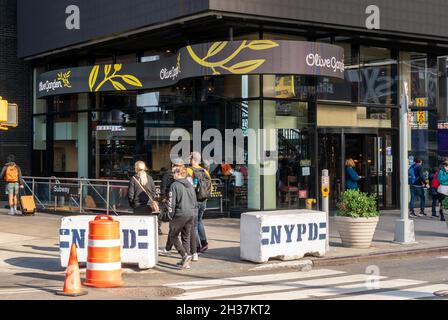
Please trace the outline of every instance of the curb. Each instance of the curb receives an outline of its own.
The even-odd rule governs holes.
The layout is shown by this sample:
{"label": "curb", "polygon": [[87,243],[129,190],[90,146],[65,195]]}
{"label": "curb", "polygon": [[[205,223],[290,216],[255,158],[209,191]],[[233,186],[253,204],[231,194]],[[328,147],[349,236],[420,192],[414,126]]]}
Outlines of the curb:
{"label": "curb", "polygon": [[338,266],[356,263],[368,262],[376,260],[393,259],[399,259],[416,257],[425,256],[434,256],[443,255],[448,253],[448,245],[443,247],[439,247],[416,249],[407,250],[390,252],[384,252],[378,253],[349,256],[338,257],[330,258],[311,258],[313,263],[313,267],[328,266]]}

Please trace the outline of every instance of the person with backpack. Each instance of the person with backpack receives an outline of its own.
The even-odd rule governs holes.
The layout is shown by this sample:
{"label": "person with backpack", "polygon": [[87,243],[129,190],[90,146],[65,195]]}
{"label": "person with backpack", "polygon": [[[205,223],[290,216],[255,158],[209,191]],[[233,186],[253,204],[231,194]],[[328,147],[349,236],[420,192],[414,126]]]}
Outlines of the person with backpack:
{"label": "person with backpack", "polygon": [[409,167],[408,174],[409,183],[410,187],[411,197],[409,205],[409,213],[410,217],[418,217],[414,211],[414,200],[416,196],[420,198],[420,215],[426,216],[425,209],[425,187],[427,187],[425,177],[423,171],[422,162],[420,159],[416,159],[414,164]]}
{"label": "person with backpack", "polygon": [[[193,250],[195,251],[191,251],[191,239],[196,239],[190,233],[195,230],[193,229],[195,217],[197,214],[197,204],[196,193],[192,184],[187,178],[188,176],[185,166],[179,166],[175,165],[172,170],[175,181],[171,184],[167,209],[171,218],[168,237],[169,239],[169,243],[173,244],[176,249],[183,259],[177,264],[186,269],[190,267],[189,263],[192,259],[196,253],[194,245]],[[181,241],[179,240],[179,236],[181,236]]]}
{"label": "person with backpack", "polygon": [[19,191],[19,188],[24,188],[21,170],[19,166],[15,163],[15,159],[14,155],[8,155],[8,161],[3,168],[0,174],[2,178],[6,183],[6,193],[8,196],[9,205],[10,209],[8,213],[10,215],[19,215],[17,208]]}
{"label": "person with backpack", "polygon": [[[437,190],[439,197],[440,204],[441,203],[442,204],[446,196],[448,196],[448,161],[444,161],[441,166],[438,172],[437,179],[438,177],[439,186]],[[440,221],[445,221],[445,218],[443,212],[443,205],[442,205],[441,205],[440,212]]]}
{"label": "person with backpack", "polygon": [[[193,183],[196,193],[198,204],[198,212],[196,216],[195,230],[198,241],[198,251],[202,253],[208,249],[208,243],[203,222],[203,216],[206,210],[207,200],[211,195],[212,188],[211,177],[207,170],[200,166],[201,160],[201,155],[198,151],[193,151],[190,156],[190,166],[187,170],[189,176],[193,179]],[[198,258],[195,256],[193,260],[195,261]]]}

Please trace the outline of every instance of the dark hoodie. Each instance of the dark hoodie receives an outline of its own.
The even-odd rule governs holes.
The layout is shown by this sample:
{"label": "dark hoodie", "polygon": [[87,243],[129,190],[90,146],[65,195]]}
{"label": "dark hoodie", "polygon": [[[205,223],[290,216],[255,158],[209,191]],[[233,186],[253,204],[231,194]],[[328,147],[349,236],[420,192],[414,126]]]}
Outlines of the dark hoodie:
{"label": "dark hoodie", "polygon": [[171,217],[175,218],[181,216],[195,216],[198,205],[197,204],[196,193],[190,181],[185,178],[183,179],[177,180],[172,183],[170,189],[168,204],[168,212]]}

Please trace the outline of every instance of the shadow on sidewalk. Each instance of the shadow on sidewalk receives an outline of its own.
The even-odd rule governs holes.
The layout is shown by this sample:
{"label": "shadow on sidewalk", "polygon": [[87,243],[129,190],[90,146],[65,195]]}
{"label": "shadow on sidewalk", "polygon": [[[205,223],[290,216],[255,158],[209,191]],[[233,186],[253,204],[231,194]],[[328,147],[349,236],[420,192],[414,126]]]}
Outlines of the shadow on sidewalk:
{"label": "shadow on sidewalk", "polygon": [[[35,272],[25,272],[21,273],[18,273],[14,274],[15,276],[26,277],[34,279],[38,279],[56,281],[60,282],[59,281],[63,283],[65,280],[65,275],[48,274]],[[24,285],[23,285],[21,286],[26,286]]]}
{"label": "shadow on sidewalk", "polygon": [[5,263],[18,267],[26,269],[35,269],[45,271],[53,272],[64,271],[65,269],[60,266],[60,259],[52,258],[43,258],[21,257],[6,259]]}
{"label": "shadow on sidewalk", "polygon": [[21,245],[24,247],[30,248],[34,250],[42,251],[55,252],[59,252],[59,247],[45,247],[30,245]]}

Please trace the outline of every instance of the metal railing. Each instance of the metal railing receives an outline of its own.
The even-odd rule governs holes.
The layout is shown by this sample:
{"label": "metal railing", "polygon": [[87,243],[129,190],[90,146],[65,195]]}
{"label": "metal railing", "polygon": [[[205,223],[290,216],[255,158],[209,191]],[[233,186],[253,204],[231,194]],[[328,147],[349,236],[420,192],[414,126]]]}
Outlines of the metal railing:
{"label": "metal railing", "polygon": [[[119,215],[132,213],[133,211],[128,202],[128,189],[129,181],[125,180],[117,180],[72,178],[40,177],[31,177],[25,176],[23,179],[26,193],[34,196],[36,204],[38,210],[47,211],[90,213],[102,213]],[[223,214],[223,201],[222,196],[219,196],[219,190],[222,189],[222,182],[218,179],[212,179],[215,192],[213,198],[208,201],[207,210],[219,210]],[[155,180],[157,199],[160,199],[161,193],[161,181]]]}

